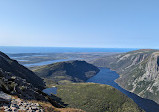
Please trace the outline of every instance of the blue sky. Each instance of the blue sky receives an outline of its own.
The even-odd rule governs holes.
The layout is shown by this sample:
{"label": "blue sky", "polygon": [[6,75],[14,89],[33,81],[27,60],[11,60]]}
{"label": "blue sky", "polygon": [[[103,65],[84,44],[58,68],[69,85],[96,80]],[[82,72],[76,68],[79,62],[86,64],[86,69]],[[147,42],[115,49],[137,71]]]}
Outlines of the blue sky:
{"label": "blue sky", "polygon": [[65,47],[90,47],[113,48],[159,48],[159,0],[0,0],[0,46],[42,46]]}

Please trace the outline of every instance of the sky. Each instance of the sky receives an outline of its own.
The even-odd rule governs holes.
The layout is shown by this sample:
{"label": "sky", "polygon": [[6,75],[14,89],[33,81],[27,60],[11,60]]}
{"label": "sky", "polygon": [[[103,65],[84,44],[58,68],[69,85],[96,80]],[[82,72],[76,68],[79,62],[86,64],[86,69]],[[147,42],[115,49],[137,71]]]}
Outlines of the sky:
{"label": "sky", "polygon": [[0,46],[31,46],[54,47],[82,47],[117,48],[159,48],[159,0],[0,0]]}

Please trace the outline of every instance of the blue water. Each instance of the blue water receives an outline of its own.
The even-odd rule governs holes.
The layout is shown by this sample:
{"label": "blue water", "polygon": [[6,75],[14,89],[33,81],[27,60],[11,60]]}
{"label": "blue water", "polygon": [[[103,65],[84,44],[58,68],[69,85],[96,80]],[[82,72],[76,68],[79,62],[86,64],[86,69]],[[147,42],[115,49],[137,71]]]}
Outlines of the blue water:
{"label": "blue water", "polygon": [[73,60],[71,59],[59,59],[57,60],[45,61],[37,63],[25,64],[23,64],[24,66],[29,67],[39,66],[51,64],[59,62],[68,61]]}
{"label": "blue water", "polygon": [[13,53],[11,54],[15,53],[13,54],[20,53],[57,53],[72,52],[126,52],[134,50],[138,50],[134,48],[80,48],[64,47],[11,47],[7,46],[9,47],[0,46],[0,51],[4,52],[5,53]]}
{"label": "blue water", "polygon": [[127,91],[119,86],[115,81],[119,76],[116,72],[109,70],[111,69],[105,68],[100,68],[100,72],[98,74],[87,80],[87,82],[91,82],[95,83],[106,84],[112,86],[120,91],[126,95],[130,98],[134,100],[135,103],[136,101],[136,104],[147,112],[159,112],[159,105],[156,103],[154,101],[142,98],[128,91]]}
{"label": "blue water", "polygon": [[45,93],[49,95],[58,93],[57,92],[57,88],[55,87],[51,87],[53,88],[48,88],[43,90],[44,94]]}

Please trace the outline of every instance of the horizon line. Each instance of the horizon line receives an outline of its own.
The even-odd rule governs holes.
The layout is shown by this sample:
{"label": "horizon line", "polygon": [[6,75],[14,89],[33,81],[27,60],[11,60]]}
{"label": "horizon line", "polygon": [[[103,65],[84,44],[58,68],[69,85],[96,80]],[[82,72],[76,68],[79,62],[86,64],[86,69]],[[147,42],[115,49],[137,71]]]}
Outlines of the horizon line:
{"label": "horizon line", "polygon": [[75,46],[77,47],[72,46],[74,47],[66,46],[0,46],[1,47],[33,47],[37,48],[35,47],[49,48],[96,48],[103,49],[107,48],[114,49],[159,49],[159,48],[141,48],[127,47],[81,47]]}

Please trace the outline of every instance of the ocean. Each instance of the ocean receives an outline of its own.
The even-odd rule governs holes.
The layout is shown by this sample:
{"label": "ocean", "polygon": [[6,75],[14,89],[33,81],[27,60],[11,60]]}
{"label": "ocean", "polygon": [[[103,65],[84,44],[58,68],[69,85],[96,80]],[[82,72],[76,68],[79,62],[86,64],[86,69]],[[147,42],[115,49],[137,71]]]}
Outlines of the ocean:
{"label": "ocean", "polygon": [[130,51],[137,50],[137,48],[82,48],[66,47],[20,47],[4,46],[0,46],[0,51],[4,52],[5,53],[17,54],[18,53],[59,53],[74,52],[126,52]]}

